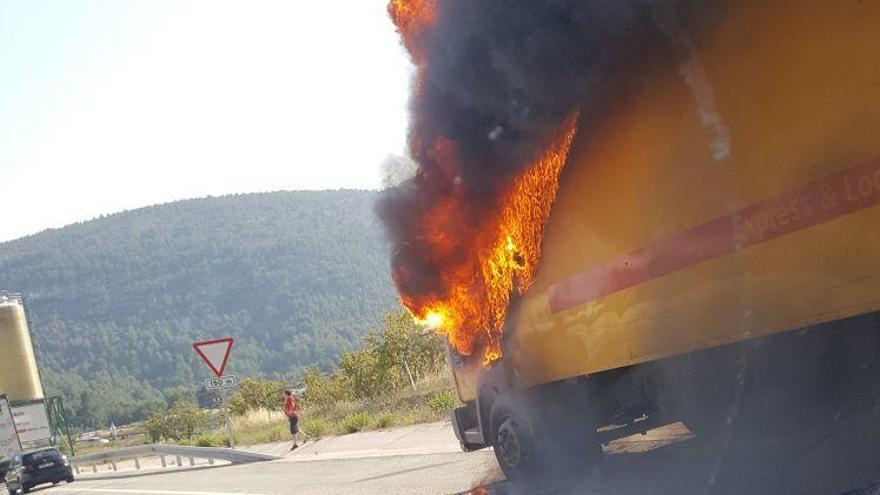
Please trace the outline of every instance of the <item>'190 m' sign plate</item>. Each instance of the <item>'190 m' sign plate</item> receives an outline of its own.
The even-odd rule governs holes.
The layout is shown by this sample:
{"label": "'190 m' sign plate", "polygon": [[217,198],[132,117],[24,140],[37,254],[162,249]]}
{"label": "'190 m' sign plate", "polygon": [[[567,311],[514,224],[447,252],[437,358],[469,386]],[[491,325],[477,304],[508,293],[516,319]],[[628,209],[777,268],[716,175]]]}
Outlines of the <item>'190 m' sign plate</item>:
{"label": "'190 m' sign plate", "polygon": [[214,389],[231,388],[235,387],[237,384],[237,378],[234,374],[217,378],[209,378],[205,379],[205,383],[206,389],[210,390]]}

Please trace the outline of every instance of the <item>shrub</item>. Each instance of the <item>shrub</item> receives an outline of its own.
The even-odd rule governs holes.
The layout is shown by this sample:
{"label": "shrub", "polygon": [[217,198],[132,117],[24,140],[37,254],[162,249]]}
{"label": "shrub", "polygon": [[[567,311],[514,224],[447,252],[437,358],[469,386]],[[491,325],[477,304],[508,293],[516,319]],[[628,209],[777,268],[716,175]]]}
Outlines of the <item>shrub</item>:
{"label": "shrub", "polygon": [[283,391],[285,387],[284,382],[265,380],[259,380],[250,378],[246,378],[240,383],[236,392],[229,400],[229,406],[232,413],[236,415],[243,415],[249,411],[262,409],[271,411],[280,409],[284,402]]}
{"label": "shrub", "polygon": [[190,439],[199,431],[207,429],[210,425],[211,418],[208,413],[199,409],[195,404],[184,402],[179,402],[170,408],[154,413],[147,421],[145,425],[148,435],[153,443],[163,439],[168,439],[178,441],[185,439]]}
{"label": "shrub", "polygon": [[428,401],[429,408],[436,414],[440,414],[447,413],[457,406],[458,402],[454,396],[450,392],[443,391],[432,396]]}
{"label": "shrub", "polygon": [[303,399],[304,405],[328,406],[343,401],[349,400],[354,397],[350,380],[342,372],[338,371],[332,375],[326,376],[316,369],[309,369],[303,378],[305,390]]}
{"label": "shrub", "polygon": [[381,429],[391,427],[394,423],[394,418],[392,414],[387,412],[384,412],[377,417],[375,422],[376,427]]}
{"label": "shrub", "polygon": [[327,434],[332,429],[330,424],[325,418],[313,418],[311,419],[304,420],[300,426],[302,431],[309,437],[315,438],[319,438]]}
{"label": "shrub", "polygon": [[393,382],[389,377],[389,370],[381,365],[375,352],[369,347],[365,349],[348,352],[343,354],[340,364],[340,369],[351,385],[351,390],[356,398],[363,399],[377,396],[389,389]]}
{"label": "shrub", "polygon": [[309,370],[303,378],[305,389],[305,404],[324,406],[351,399],[372,399],[413,385],[411,381],[417,383],[445,366],[445,347],[442,337],[417,325],[408,311],[402,309],[385,316],[380,328],[365,335],[363,348],[344,353],[337,369],[334,373],[325,376],[316,370]]}
{"label": "shrub", "polygon": [[225,434],[211,433],[206,433],[196,436],[193,442],[195,446],[202,447],[211,447],[228,446],[228,440]]}
{"label": "shrub", "polygon": [[348,433],[354,433],[363,430],[370,424],[371,420],[370,415],[366,412],[357,412],[359,413],[354,413],[347,416],[343,419],[343,428]]}

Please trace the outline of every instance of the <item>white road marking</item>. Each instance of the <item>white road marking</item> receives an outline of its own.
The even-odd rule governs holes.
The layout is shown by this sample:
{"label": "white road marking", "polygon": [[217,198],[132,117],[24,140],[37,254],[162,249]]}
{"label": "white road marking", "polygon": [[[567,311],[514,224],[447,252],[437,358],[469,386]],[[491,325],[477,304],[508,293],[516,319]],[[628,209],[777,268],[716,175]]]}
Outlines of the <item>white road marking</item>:
{"label": "white road marking", "polygon": [[102,488],[91,488],[87,487],[81,488],[62,488],[52,488],[49,492],[92,493],[104,493],[150,495],[274,495],[272,494],[259,494],[239,492],[219,492],[197,491],[181,491],[161,490]]}

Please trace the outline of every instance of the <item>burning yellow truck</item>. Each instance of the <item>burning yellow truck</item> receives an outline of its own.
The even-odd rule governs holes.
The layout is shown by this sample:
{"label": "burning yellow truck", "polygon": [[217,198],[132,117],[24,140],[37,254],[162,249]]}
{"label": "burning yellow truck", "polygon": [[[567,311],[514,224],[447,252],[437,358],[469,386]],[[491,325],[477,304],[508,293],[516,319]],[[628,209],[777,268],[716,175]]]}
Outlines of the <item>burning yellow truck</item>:
{"label": "burning yellow truck", "polygon": [[[880,302],[880,3],[853,0],[799,2],[746,0],[732,4],[707,32],[693,33],[680,26],[666,26],[676,55],[658,58],[613,105],[605,122],[575,137],[543,236],[543,254],[530,289],[511,305],[501,338],[502,357],[486,368],[481,356],[462,357],[451,351],[451,364],[463,407],[454,412],[454,429],[466,451],[493,445],[500,464],[510,478],[534,468],[542,442],[574,442],[589,452],[601,452],[601,443],[670,421],[681,420],[698,435],[729,418],[731,403],[752,394],[744,377],[767,373],[762,407],[776,407],[766,399],[796,385],[807,410],[821,409],[821,402],[841,402],[860,396],[857,407],[880,409],[880,329],[876,315]],[[585,434],[573,434],[572,422],[589,425]],[[798,385],[781,378],[796,375]]]}

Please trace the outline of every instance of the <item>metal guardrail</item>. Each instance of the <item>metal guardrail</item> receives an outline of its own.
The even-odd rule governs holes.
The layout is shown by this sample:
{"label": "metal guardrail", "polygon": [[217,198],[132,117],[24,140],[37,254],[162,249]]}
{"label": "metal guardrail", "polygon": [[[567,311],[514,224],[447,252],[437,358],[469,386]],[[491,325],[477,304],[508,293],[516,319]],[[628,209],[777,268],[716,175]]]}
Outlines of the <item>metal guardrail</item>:
{"label": "metal guardrail", "polygon": [[140,457],[159,457],[162,467],[167,466],[166,457],[174,457],[178,466],[182,466],[182,458],[188,459],[191,466],[195,464],[194,458],[207,459],[211,465],[216,460],[223,460],[236,464],[267,461],[280,459],[276,456],[216,447],[195,447],[152,444],[124,448],[69,458],[78,475],[82,467],[91,466],[94,472],[97,472],[97,465],[110,463],[114,471],[118,470],[115,464],[120,461],[133,460],[135,464],[136,469],[140,469]]}

